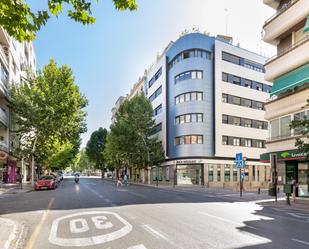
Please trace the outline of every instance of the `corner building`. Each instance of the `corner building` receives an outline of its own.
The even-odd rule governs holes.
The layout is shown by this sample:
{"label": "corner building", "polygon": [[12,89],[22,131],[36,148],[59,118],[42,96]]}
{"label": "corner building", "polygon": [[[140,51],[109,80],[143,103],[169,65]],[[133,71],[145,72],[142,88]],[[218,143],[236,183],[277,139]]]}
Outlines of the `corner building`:
{"label": "corner building", "polygon": [[269,162],[271,153],[277,155],[277,164],[278,184],[282,188],[284,184],[290,184],[293,177],[297,180],[298,185],[296,195],[304,197],[309,197],[309,163],[305,154],[299,151],[295,146],[296,137],[308,143],[308,138],[302,134],[302,128],[294,129],[290,129],[289,125],[294,120],[299,120],[309,116],[309,108],[306,103],[309,98],[309,0],[296,0],[292,1],[282,0],[264,0],[264,4],[276,10],[276,13],[266,21],[263,27],[264,31],[264,41],[273,45],[277,46],[277,54],[266,62],[265,67],[266,70],[265,79],[273,83],[271,97],[265,106],[266,110],[265,118],[270,122],[270,136],[266,143],[267,153],[261,155],[261,161],[265,162]]}
{"label": "corner building", "polygon": [[182,185],[198,185],[212,187],[225,187],[238,189],[239,185],[240,174],[234,167],[235,154],[241,152],[247,157],[244,183],[245,189],[260,187],[266,187],[270,176],[269,164],[258,161],[260,154],[265,152],[265,141],[268,135],[268,123],[264,118],[264,105],[271,89],[271,84],[264,80],[264,65],[266,58],[236,46],[232,45],[232,38],[223,36],[211,37],[197,32],[180,37],[175,43],[170,43],[156,62],[146,73],[145,93],[152,103],[154,111],[154,117],[158,126],[157,133],[162,142],[166,155],[166,162],[161,165],[152,169],[152,181],[157,176],[162,183],[166,183]]}

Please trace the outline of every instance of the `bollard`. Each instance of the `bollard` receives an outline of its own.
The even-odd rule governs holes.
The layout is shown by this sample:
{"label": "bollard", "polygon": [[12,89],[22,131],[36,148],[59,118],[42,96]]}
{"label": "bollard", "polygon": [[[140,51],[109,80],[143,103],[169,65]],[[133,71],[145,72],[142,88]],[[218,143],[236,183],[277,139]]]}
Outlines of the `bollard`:
{"label": "bollard", "polygon": [[280,193],[280,188],[278,186],[277,193]]}
{"label": "bollard", "polygon": [[260,188],[258,188],[258,194],[260,194]]}
{"label": "bollard", "polygon": [[287,205],[290,205],[290,194],[286,194],[287,196]]}

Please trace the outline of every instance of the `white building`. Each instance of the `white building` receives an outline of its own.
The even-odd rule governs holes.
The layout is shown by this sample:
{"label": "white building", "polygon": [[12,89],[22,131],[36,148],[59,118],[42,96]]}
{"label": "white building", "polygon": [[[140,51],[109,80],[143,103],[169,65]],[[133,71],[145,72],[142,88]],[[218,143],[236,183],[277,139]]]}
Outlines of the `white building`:
{"label": "white building", "polygon": [[[0,182],[15,183],[17,171],[20,171],[20,163],[17,164],[18,159],[13,155],[14,139],[14,135],[9,132],[11,124],[10,119],[10,110],[8,104],[8,90],[9,84],[19,84],[27,78],[27,72],[35,74],[36,66],[36,61],[34,49],[31,43],[20,43],[10,37],[4,29],[0,27],[0,160]],[[27,176],[26,168],[23,173],[25,181]]]}

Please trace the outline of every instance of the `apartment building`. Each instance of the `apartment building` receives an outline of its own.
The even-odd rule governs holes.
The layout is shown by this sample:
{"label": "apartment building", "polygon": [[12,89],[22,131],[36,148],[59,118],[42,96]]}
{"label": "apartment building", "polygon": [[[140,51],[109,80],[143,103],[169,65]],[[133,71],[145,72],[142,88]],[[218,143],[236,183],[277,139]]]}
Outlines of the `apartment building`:
{"label": "apartment building", "polygon": [[[196,185],[224,188],[239,188],[240,172],[235,169],[234,162],[236,153],[242,152],[246,158],[244,185],[245,189],[261,187],[266,188],[270,177],[270,170],[269,163],[260,162],[260,154],[266,152],[265,141],[268,135],[268,123],[264,118],[264,105],[269,96],[271,89],[271,84],[264,80],[264,64],[267,58],[233,45],[231,37],[220,36],[214,37],[198,33],[191,33],[181,37],[176,41],[169,44],[144,75],[144,89],[145,95],[153,105],[153,114],[157,127],[157,135],[161,141],[165,152],[166,160],[162,165],[153,167],[151,171],[151,180],[158,178],[163,184]],[[143,180],[147,179],[146,172],[142,170],[139,174]]]}
{"label": "apartment building", "polygon": [[295,178],[298,183],[297,194],[300,196],[309,196],[309,164],[305,154],[299,151],[295,146],[295,141],[297,137],[308,142],[308,138],[301,134],[302,128],[291,130],[289,126],[292,120],[304,119],[305,116],[309,117],[309,108],[306,104],[309,97],[309,0],[264,0],[264,4],[276,10],[276,13],[266,21],[263,27],[264,33],[264,41],[270,44],[277,46],[277,54],[273,57],[266,61],[265,67],[266,71],[264,79],[273,83],[270,100],[265,104],[266,112],[265,117],[270,123],[270,136],[266,143],[267,153],[261,155],[262,162],[269,162],[270,154],[275,154],[277,157],[277,162],[278,184],[281,186],[286,183],[291,183],[292,178]]}
{"label": "apartment building", "polygon": [[31,43],[19,43],[9,36],[4,29],[0,27],[0,183],[15,183],[17,172],[19,172],[23,174],[25,180],[29,179],[29,170],[25,167],[21,169],[21,163],[17,157],[13,153],[13,149],[17,142],[14,136],[14,134],[9,132],[11,126],[10,111],[8,104],[8,90],[9,84],[18,84],[27,78],[27,71],[31,73],[35,73],[36,63],[34,49]]}

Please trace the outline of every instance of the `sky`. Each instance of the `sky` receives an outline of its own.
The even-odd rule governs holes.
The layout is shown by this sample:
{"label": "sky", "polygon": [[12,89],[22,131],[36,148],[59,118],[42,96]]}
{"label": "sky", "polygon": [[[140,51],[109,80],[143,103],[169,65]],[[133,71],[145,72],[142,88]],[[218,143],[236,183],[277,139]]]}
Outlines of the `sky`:
{"label": "sky", "polygon": [[[162,52],[169,42],[177,40],[183,31],[197,28],[202,32],[208,32],[212,35],[223,34],[233,36],[234,42],[244,48],[266,56],[272,56],[275,52],[274,48],[262,42],[262,37],[261,33],[263,24],[270,16],[274,14],[274,10],[263,4],[263,0],[137,0],[138,10],[133,12],[128,11],[122,12],[116,11],[111,0],[99,0],[97,4],[94,0],[92,5],[93,13],[97,20],[95,24],[84,26],[69,19],[65,14],[52,18],[38,33],[34,44],[37,60],[37,68],[41,69],[52,57],[59,65],[66,64],[72,68],[76,83],[80,87],[80,91],[87,97],[89,103],[86,109],[87,113],[87,125],[88,131],[82,135],[82,148],[86,145],[91,133],[101,127],[109,129],[111,121],[111,110],[119,96],[124,96],[129,92],[133,85],[143,73],[155,60],[157,54]],[[30,5],[36,9],[45,8],[46,1],[30,0]]]}

